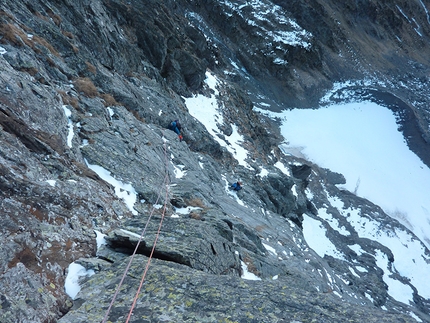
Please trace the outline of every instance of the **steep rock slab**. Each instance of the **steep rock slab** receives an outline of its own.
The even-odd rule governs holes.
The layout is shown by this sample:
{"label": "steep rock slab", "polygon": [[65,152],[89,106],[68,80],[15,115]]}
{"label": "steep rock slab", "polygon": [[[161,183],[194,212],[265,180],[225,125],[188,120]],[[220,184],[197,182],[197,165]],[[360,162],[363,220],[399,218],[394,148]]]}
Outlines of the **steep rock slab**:
{"label": "steep rock slab", "polygon": [[[175,264],[166,265],[163,261],[153,260],[145,280],[130,322],[212,322],[222,320],[232,322],[310,322],[314,321],[335,323],[339,322],[369,322],[412,323],[416,321],[410,317],[343,302],[332,294],[317,293],[308,289],[307,285],[288,277],[284,277],[277,280],[251,281],[231,276],[216,276]],[[58,321],[59,323],[94,322],[101,322],[105,315],[127,263],[123,263],[118,266],[114,265],[106,272],[99,273],[91,277],[85,284],[83,291],[79,294],[71,311]],[[138,255],[129,270],[116,301],[117,304],[108,315],[108,321],[124,321],[127,317],[147,260],[146,257]]]}

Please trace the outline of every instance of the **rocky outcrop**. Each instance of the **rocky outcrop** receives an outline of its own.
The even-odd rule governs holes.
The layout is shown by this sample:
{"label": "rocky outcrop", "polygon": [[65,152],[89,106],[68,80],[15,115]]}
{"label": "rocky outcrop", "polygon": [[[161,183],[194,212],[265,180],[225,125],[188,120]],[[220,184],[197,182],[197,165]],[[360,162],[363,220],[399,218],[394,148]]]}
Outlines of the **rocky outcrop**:
{"label": "rocky outcrop", "polygon": [[[351,322],[362,322],[363,316],[370,322],[415,322],[412,318],[402,315],[389,313],[372,308],[351,306],[346,302],[342,302],[332,294],[319,293],[300,283],[299,277],[289,276],[279,280],[247,281],[237,277],[214,276],[176,264],[167,265],[155,259],[151,264],[151,270],[146,279],[138,303],[129,322],[151,321],[160,322],[214,322],[218,321],[235,322],[310,322],[314,320],[321,322],[344,322],[346,317]],[[79,322],[100,322],[104,318],[112,292],[119,282],[119,277],[109,278],[99,275],[85,282],[85,285],[102,285],[111,290],[108,294],[99,289],[91,289],[90,294],[83,293],[80,301],[87,301],[84,303],[76,302],[76,309],[63,317],[60,322],[64,323]],[[130,267],[129,274],[122,285],[121,303],[132,304],[142,270],[147,261],[144,257],[138,256],[134,265]],[[122,321],[127,319],[129,307],[114,308],[110,313],[109,321]],[[108,277],[124,270],[126,266],[122,264],[119,269],[113,266],[105,272]]]}
{"label": "rocky outcrop", "polygon": [[[423,297],[416,285],[393,273],[413,290],[414,304],[404,304],[390,297],[383,279],[385,269],[378,268],[373,255],[380,252],[393,264],[393,251],[369,238],[362,238],[340,212],[332,209],[333,216],[351,233],[345,238],[327,224],[327,235],[346,256],[343,260],[328,256],[321,257],[307,245],[302,233],[304,217],[319,219],[317,210],[331,204],[329,196],[337,196],[348,207],[359,208],[366,218],[377,218],[383,228],[405,229],[376,206],[336,187],[344,177],[303,160],[284,155],[278,147],[281,139],[275,122],[254,111],[255,104],[273,109],[298,105],[307,107],[318,101],[322,92],[336,82],[375,73],[387,80],[385,88],[407,102],[418,102],[415,121],[426,138],[428,92],[421,86],[428,83],[428,26],[423,16],[415,21],[422,28],[413,34],[403,18],[423,9],[405,2],[397,5],[372,2],[363,7],[347,2],[341,4],[261,1],[257,9],[254,2],[199,1],[71,1],[24,1],[0,3],[0,230],[3,243],[0,261],[0,322],[101,322],[134,250],[137,252],[108,320],[124,321],[150,254],[153,260],[131,321],[172,322],[306,322],[314,320],[329,322],[414,322],[414,316],[429,322],[429,300]],[[209,68],[219,79],[217,100],[223,120],[216,120],[217,138],[190,114],[183,98],[198,94],[213,98],[216,92],[204,81]],[[96,272],[82,280],[80,293],[73,299],[65,293],[64,284],[72,261]],[[237,127],[248,153],[247,167],[240,164],[229,150],[233,126]],[[169,121],[179,117],[183,125],[184,142],[165,127]],[[422,91],[412,95],[403,88],[390,85],[399,80]],[[228,190],[228,184],[241,178],[246,188],[236,193]],[[384,48],[381,61],[368,49],[376,44]],[[394,28],[403,44],[399,51],[396,36],[388,36],[386,28]],[[97,246],[96,234],[106,234],[106,245]],[[267,15],[250,25],[258,9]],[[356,253],[347,246],[359,246],[366,254]],[[248,272],[262,281],[243,280]],[[362,30],[357,27],[356,20],[368,23]],[[130,205],[122,197],[136,197]],[[341,97],[343,86],[334,96]],[[158,236],[160,219],[164,219]],[[124,184],[120,190],[114,183]]]}

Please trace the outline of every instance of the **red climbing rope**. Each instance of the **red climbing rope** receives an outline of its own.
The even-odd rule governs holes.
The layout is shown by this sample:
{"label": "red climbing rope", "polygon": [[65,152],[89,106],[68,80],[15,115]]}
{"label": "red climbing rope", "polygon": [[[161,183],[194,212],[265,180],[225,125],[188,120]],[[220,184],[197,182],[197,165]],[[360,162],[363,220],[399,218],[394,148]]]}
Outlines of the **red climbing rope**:
{"label": "red climbing rope", "polygon": [[135,296],[132,306],[130,310],[127,318],[126,323],[128,323],[131,317],[132,313],[137,301],[141,289],[151,262],[152,257],[158,240],[162,225],[164,219],[165,213],[167,207],[168,189],[168,184],[166,184],[166,192],[164,208],[162,213],[161,220],[159,226],[149,258],[143,274],[141,279],[140,284]]}
{"label": "red climbing rope", "polygon": [[[155,204],[158,204],[163,188],[165,188],[165,197],[164,206],[161,219],[152,250],[150,255],[138,289],[131,308],[126,322],[128,323],[130,319],[133,310],[136,304],[137,300],[152,258],[161,229],[162,224],[164,219],[165,213],[167,207],[169,178],[168,171],[168,164],[166,142],[164,142],[165,169],[166,173],[163,182],[163,183],[158,194]],[[156,208],[153,207],[142,232],[137,243],[133,253],[130,258],[129,262],[124,272],[120,282],[115,292],[111,302],[106,312],[102,323],[106,323],[111,310],[114,303],[121,287],[130,268],[132,262],[145,233],[151,219]],[[164,140],[164,131],[162,137]]]}

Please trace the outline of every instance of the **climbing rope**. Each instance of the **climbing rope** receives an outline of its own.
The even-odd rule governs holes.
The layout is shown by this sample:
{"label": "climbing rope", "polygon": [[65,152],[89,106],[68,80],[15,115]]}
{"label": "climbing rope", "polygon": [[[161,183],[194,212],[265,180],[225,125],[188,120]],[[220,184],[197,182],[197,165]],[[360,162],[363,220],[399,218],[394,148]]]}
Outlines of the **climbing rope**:
{"label": "climbing rope", "polygon": [[[161,229],[167,207],[168,194],[169,192],[168,187],[169,183],[168,164],[166,141],[164,142],[165,171],[166,173],[161,187],[160,188],[155,204],[158,204],[163,188],[165,188],[165,198],[163,210],[159,226],[153,246],[138,289],[131,308],[129,312],[128,317],[126,322],[128,323],[131,317],[132,312],[136,304],[137,300],[139,294],[145,278],[152,258]],[[120,289],[131,266],[131,264],[136,254],[140,244],[146,232],[148,226],[155,210],[155,207],[153,207],[142,232],[137,243],[133,253],[124,272],[120,282],[116,289],[110,304],[106,312],[102,323],[106,323],[109,315]],[[164,132],[163,130],[162,138],[164,139]]]}
{"label": "climbing rope", "polygon": [[137,301],[141,289],[151,262],[152,257],[158,240],[161,229],[165,214],[167,206],[168,190],[168,184],[166,184],[166,198],[163,211],[162,213],[161,220],[159,226],[149,258],[143,274],[141,279],[140,284],[135,296],[133,303],[126,321],[126,323],[128,323],[131,317],[132,313]]}

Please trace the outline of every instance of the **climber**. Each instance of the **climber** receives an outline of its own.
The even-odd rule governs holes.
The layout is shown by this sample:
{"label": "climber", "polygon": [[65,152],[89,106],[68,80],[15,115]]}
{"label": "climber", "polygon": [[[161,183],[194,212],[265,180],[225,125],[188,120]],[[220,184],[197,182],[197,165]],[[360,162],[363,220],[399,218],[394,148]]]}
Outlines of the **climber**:
{"label": "climber", "polygon": [[232,189],[236,191],[238,191],[242,189],[242,185],[241,187],[242,183],[239,181],[238,181],[234,183],[229,187]]}
{"label": "climber", "polygon": [[181,125],[179,121],[178,120],[174,120],[169,124],[168,129],[173,131],[177,134],[180,141],[184,140],[183,139],[183,137],[181,133]]}

